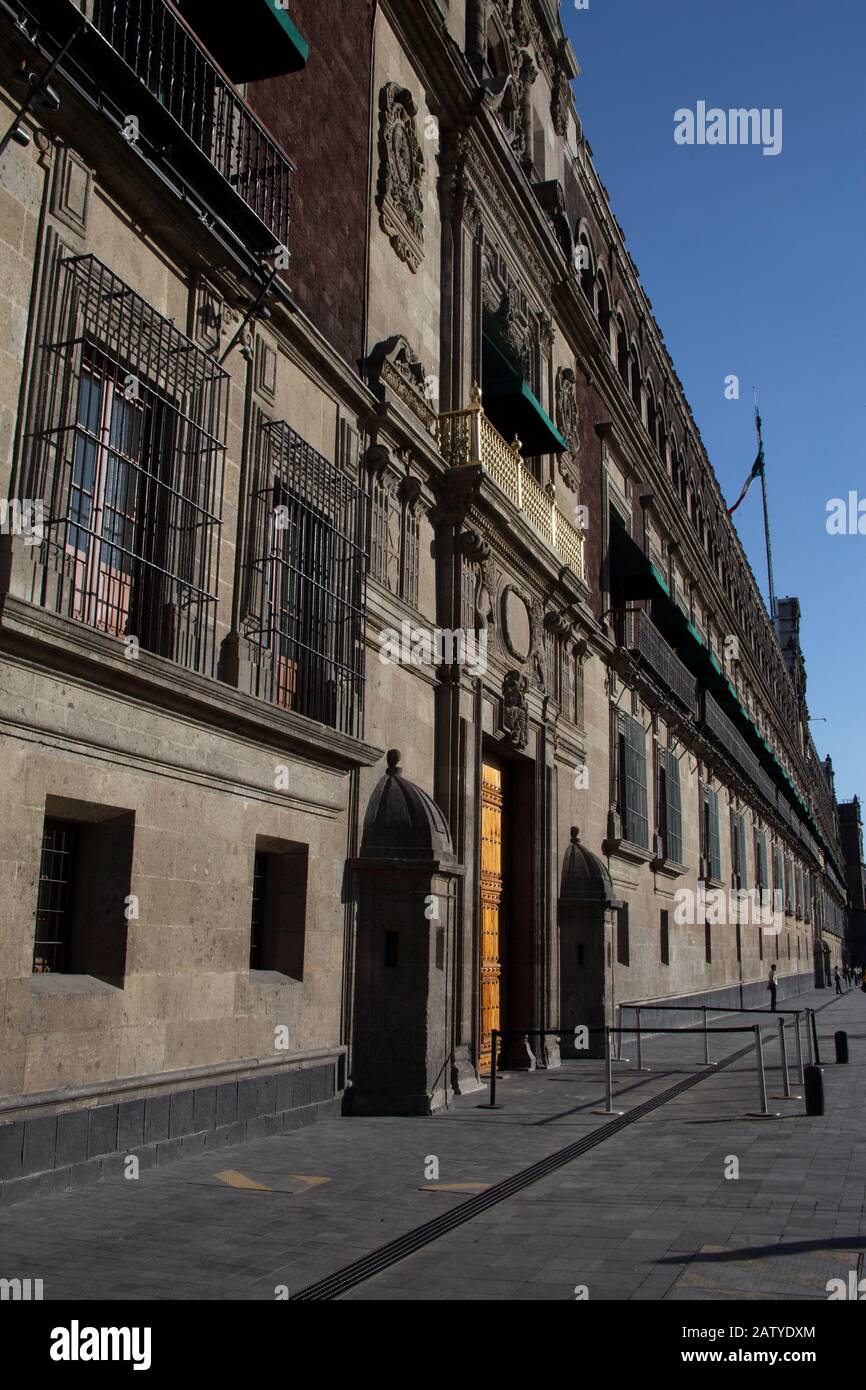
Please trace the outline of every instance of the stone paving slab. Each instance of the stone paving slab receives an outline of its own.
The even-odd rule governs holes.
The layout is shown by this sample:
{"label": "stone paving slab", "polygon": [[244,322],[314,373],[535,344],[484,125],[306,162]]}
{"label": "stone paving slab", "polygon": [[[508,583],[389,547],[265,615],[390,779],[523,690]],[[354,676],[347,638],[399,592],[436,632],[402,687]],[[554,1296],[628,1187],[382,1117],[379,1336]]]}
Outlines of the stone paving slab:
{"label": "stone paving slab", "polygon": [[[500,1111],[485,1110],[486,1091],[459,1099],[451,1110],[432,1119],[346,1119],[148,1169],[135,1181],[115,1180],[0,1210],[0,1275],[44,1278],[46,1299],[273,1299],[279,1285],[294,1292],[473,1196],[465,1191],[428,1190],[430,1158],[438,1159],[440,1184],[495,1183],[608,1123],[593,1111],[603,1103],[603,1064],[580,1060],[548,1072],[509,1074],[499,1084]],[[828,1115],[807,1120],[801,1102],[778,1102],[783,1118],[763,1121],[740,1118],[758,1100],[752,1056],[715,1073],[582,1156],[344,1296],[363,1299],[574,1299],[576,1285],[588,1285],[590,1298],[703,1297],[691,1263],[718,1246],[730,1254],[758,1247],[812,1243],[816,1252],[836,1249],[842,1265],[863,1247],[866,1230],[866,1073],[856,1032],[866,1033],[866,995],[854,991],[818,1016],[824,1054],[832,1057],[832,1031],[849,1025],[853,1063],[844,1068],[827,1064]],[[653,1069],[640,1074],[617,1063],[616,1104],[629,1109],[703,1069],[701,1040],[660,1034],[645,1043],[644,1059]],[[729,1281],[773,1264],[766,1257],[725,1261]],[[778,1086],[778,1060],[767,1032],[768,1089]],[[746,1034],[713,1041],[718,1056],[746,1045]],[[728,1155],[740,1157],[740,1180],[725,1180],[722,1168]],[[217,1174],[239,1173],[261,1188],[236,1188]],[[827,1004],[828,990],[796,1002]],[[780,1277],[777,1291],[763,1297],[790,1297]]]}

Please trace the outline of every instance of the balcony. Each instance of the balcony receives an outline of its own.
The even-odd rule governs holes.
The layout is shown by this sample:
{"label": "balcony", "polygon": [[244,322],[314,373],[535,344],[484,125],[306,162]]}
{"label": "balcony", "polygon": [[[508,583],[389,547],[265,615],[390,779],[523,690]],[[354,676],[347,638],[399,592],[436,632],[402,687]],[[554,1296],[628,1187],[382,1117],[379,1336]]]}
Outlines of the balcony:
{"label": "balcony", "polygon": [[293,166],[267,133],[188,27],[166,0],[96,0],[92,22],[94,27],[177,126],[266,227],[281,246],[288,247]]}
{"label": "balcony", "polygon": [[632,631],[633,649],[643,662],[665,685],[690,714],[694,714],[696,706],[696,682],[694,678],[672,650],[646,613],[640,611],[634,615],[635,621]]}
{"label": "balcony", "polygon": [[742,737],[709,693],[704,692],[703,722],[716,740],[753,784],[760,787],[766,793],[761,781],[762,771],[757,760]]}
{"label": "balcony", "polygon": [[582,581],[586,582],[583,536],[569,521],[525,466],[519,452],[520,440],[509,445],[488,419],[482,409],[480,391],[473,387],[469,409],[439,415],[438,439],[441,452],[452,467],[481,466],[519,511],[524,515],[548,546],[556,552]]}

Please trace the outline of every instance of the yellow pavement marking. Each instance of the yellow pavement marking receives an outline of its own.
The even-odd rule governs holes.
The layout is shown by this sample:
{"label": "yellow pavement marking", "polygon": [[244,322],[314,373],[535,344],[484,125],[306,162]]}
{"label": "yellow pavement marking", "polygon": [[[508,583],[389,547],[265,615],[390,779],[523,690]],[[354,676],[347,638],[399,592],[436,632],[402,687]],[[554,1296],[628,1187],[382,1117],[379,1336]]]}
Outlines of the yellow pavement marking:
{"label": "yellow pavement marking", "polygon": [[298,1181],[304,1184],[308,1187],[312,1187],[328,1183],[332,1181],[329,1177],[298,1174],[290,1174],[289,1177]]}
{"label": "yellow pavement marking", "polygon": [[422,1186],[417,1190],[428,1191],[442,1191],[449,1192],[472,1191],[485,1191],[492,1185],[487,1183],[469,1182],[464,1183],[453,1183],[449,1184],[437,1183],[426,1184]]}
{"label": "yellow pavement marking", "polygon": [[228,1169],[217,1173],[215,1177],[226,1184],[236,1188],[263,1191],[271,1191],[272,1189],[249,1178],[236,1170]]}

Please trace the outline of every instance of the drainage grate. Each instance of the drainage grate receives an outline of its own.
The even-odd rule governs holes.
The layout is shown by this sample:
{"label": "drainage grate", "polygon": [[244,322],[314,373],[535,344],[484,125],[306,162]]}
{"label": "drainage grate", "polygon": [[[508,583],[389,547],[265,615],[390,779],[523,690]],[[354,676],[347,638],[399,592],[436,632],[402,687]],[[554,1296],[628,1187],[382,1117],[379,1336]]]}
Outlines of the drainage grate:
{"label": "drainage grate", "polygon": [[331,1300],[395,1264],[581,1156],[700,1082],[707,1076],[715,1075],[752,1051],[750,1043],[711,1068],[686,1078],[576,1142],[551,1154],[438,1217],[412,1230],[290,1296],[290,1300]]}

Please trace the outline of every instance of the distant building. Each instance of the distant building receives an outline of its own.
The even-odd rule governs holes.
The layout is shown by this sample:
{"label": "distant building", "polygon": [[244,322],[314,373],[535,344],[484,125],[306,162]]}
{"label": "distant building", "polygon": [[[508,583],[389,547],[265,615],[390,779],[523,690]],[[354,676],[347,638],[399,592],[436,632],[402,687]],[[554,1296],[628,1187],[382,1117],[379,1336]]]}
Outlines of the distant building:
{"label": "distant building", "polygon": [[864,859],[861,806],[858,796],[848,802],[839,803],[840,835],[849,895],[848,928],[846,939],[848,957],[852,964],[866,967],[866,863]]}

